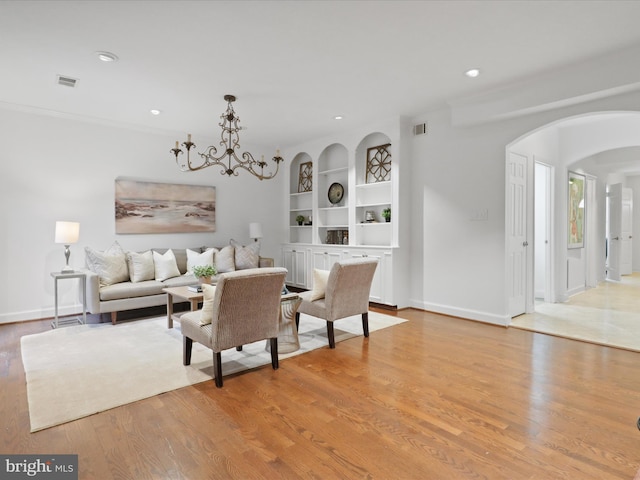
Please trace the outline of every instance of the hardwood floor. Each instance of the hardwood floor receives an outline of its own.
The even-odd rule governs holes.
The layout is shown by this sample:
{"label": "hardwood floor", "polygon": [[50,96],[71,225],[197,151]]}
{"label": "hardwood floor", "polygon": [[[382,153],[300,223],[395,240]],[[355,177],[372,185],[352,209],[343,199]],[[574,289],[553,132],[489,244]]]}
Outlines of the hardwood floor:
{"label": "hardwood floor", "polygon": [[33,434],[29,433],[29,417],[19,337],[50,328],[48,320],[0,326],[0,417],[2,421],[0,451],[6,454],[79,454],[80,479],[269,479],[280,478],[341,479],[632,479],[640,466],[640,433],[635,424],[640,412],[640,383],[637,373],[640,354],[511,328],[507,329],[413,310],[397,312],[410,322],[338,343],[335,351],[326,348],[283,360],[275,373],[269,366],[226,378],[223,389],[217,389],[212,381],[187,387]]}

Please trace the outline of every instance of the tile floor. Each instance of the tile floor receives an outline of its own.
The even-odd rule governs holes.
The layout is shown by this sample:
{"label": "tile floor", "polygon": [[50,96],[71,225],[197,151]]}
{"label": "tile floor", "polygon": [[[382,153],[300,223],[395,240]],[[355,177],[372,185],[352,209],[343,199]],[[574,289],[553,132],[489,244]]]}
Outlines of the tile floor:
{"label": "tile floor", "polygon": [[621,282],[603,282],[597,287],[573,296],[568,302],[554,304],[541,302],[536,304],[536,312],[519,316],[512,320],[511,327],[568,338],[640,352],[640,272],[623,277]]}

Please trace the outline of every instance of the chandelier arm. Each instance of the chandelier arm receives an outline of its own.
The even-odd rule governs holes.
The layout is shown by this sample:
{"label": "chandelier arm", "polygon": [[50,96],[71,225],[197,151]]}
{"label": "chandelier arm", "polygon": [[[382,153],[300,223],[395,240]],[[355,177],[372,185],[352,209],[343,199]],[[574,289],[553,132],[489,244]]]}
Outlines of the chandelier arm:
{"label": "chandelier arm", "polygon": [[[188,135],[188,141],[182,144],[187,149],[186,162],[179,163],[178,156],[183,153],[176,141],[176,148],[170,151],[176,156],[176,162],[182,171],[195,171],[214,166],[222,166],[221,175],[238,176],[238,169],[242,168],[261,180],[274,178],[278,172],[279,164],[284,161],[279,155],[279,151],[272,159],[276,164],[275,171],[265,175],[264,168],[268,165],[264,158],[258,161],[248,152],[243,152],[240,159],[237,152],[240,148],[239,132],[241,128],[239,124],[240,120],[236,115],[232,103],[237,99],[232,95],[225,95],[224,99],[228,102],[227,109],[220,117],[222,121],[218,124],[221,128],[219,144],[223,150],[218,157],[216,147],[210,146],[205,152],[197,154],[202,158],[202,163],[196,166],[190,160],[190,150],[196,146],[191,141],[191,134]],[[232,167],[232,161],[236,162]]]}

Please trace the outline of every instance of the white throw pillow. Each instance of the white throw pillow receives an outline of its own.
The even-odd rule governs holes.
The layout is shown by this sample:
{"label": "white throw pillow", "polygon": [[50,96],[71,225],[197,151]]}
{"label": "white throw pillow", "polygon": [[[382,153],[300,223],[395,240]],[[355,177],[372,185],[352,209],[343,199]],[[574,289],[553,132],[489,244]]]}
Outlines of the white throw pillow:
{"label": "white throw pillow", "polygon": [[126,256],[124,251],[118,242],[114,242],[111,247],[105,251],[101,251],[95,250],[90,247],[85,247],[86,261],[88,268],[100,277],[100,284],[105,286],[127,281],[129,280],[129,274],[126,261]]}
{"label": "white throw pillow", "polygon": [[142,253],[132,252],[127,252],[126,256],[130,279],[134,283],[149,280],[153,280],[155,276],[154,262],[152,253],[150,250]]}
{"label": "white throw pillow", "polygon": [[153,251],[154,270],[155,274],[155,280],[160,281],[175,277],[180,276],[180,272],[177,266],[175,255],[171,249],[169,249],[163,254]]}
{"label": "white throw pillow", "polygon": [[202,253],[201,253],[188,249],[186,250],[187,258],[187,274],[192,274],[194,266],[214,266],[214,250],[208,250]]}
{"label": "white throw pillow", "polygon": [[234,246],[227,246],[215,253],[215,263],[216,269],[218,273],[232,272],[236,270],[234,256]]}
{"label": "white throw pillow", "polygon": [[203,296],[203,304],[201,312],[200,323],[202,325],[212,324],[213,310],[213,301],[215,294],[216,286],[211,285],[207,284],[202,284]]}
{"label": "white throw pillow", "polygon": [[330,271],[326,270],[314,269],[314,279],[312,292],[310,297],[310,301],[313,301],[321,299],[325,297],[325,292],[328,279]]}
{"label": "white throw pillow", "polygon": [[234,248],[235,252],[235,266],[236,270],[255,268],[259,268],[259,258],[260,242],[255,242],[247,246],[243,246],[231,238],[230,243]]}

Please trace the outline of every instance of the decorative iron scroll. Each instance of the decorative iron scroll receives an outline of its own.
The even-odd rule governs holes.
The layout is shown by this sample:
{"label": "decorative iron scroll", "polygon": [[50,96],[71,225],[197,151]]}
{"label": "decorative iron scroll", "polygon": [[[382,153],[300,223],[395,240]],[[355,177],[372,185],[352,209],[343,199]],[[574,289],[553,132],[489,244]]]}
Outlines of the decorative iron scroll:
{"label": "decorative iron scroll", "polygon": [[312,191],[312,162],[306,162],[300,164],[299,178],[298,185],[298,193],[308,192]]}
{"label": "decorative iron scroll", "polygon": [[367,183],[374,183],[386,181],[389,181],[391,176],[391,155],[387,149],[391,144],[382,145],[373,147],[367,149],[366,182]]}

